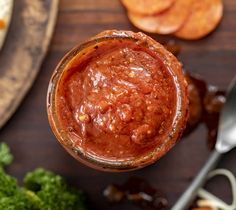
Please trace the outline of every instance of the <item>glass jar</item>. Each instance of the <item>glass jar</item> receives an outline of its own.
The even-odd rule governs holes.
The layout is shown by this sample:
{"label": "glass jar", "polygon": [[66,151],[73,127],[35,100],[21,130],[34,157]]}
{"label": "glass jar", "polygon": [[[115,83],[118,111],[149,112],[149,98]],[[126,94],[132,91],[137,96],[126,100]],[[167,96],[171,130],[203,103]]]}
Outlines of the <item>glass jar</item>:
{"label": "glass jar", "polygon": [[76,47],[64,56],[57,66],[51,78],[48,89],[47,102],[47,110],[50,125],[54,134],[63,147],[77,160],[93,168],[108,171],[125,171],[138,169],[153,163],[165,154],[179,139],[186,124],[188,111],[187,83],[180,64],[176,58],[161,45],[143,33],[136,33],[129,31],[118,31],[113,30],[103,32],[84,43]]}

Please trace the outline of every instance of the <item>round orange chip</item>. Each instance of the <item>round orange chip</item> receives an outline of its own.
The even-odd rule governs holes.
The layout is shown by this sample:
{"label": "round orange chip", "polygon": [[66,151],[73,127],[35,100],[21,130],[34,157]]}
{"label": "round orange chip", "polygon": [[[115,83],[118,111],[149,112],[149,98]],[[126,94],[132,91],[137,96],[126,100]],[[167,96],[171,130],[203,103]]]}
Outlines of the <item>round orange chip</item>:
{"label": "round orange chip", "polygon": [[175,32],[179,29],[181,28],[181,27],[187,19],[190,13],[190,9],[192,0],[176,0],[173,5],[172,7],[165,11],[156,15],[150,16],[143,16],[136,13],[128,12],[128,16],[131,22],[138,28],[144,31],[152,33],[166,34],[170,34]]}
{"label": "round orange chip", "polygon": [[188,19],[185,23],[174,35],[178,37],[183,39],[192,40],[199,39],[207,35],[215,29],[219,23],[223,15],[223,4],[221,0],[194,0],[192,4],[191,10],[191,14],[190,14]]}
{"label": "round orange chip", "polygon": [[133,13],[137,13],[141,15],[150,15],[158,13],[163,11],[171,7],[175,0],[121,0],[121,1],[126,8],[131,12]]}

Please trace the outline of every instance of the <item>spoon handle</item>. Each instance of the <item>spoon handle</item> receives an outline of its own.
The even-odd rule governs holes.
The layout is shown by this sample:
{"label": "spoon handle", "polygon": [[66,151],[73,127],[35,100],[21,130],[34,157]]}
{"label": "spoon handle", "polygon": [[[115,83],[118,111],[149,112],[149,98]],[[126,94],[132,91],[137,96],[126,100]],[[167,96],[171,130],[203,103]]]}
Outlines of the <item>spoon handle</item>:
{"label": "spoon handle", "polygon": [[207,174],[216,166],[222,155],[222,153],[217,152],[219,151],[214,150],[207,161],[204,166],[198,174],[190,185],[178,200],[175,205],[170,209],[173,210],[185,210],[191,203],[195,197],[198,190],[204,183],[207,177]]}

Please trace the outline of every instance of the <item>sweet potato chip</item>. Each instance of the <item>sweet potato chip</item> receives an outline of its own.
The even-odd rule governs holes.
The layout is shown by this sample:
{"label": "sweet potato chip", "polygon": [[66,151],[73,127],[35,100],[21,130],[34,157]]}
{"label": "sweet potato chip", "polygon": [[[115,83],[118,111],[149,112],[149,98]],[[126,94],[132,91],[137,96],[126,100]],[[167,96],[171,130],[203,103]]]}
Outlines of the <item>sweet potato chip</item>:
{"label": "sweet potato chip", "polygon": [[190,13],[191,5],[191,0],[176,0],[173,5],[167,10],[161,13],[154,15],[150,16],[146,16],[140,15],[136,13],[128,12],[128,16],[131,22],[138,28],[144,31],[152,33],[166,34],[170,34],[175,32],[179,29],[181,28],[181,27],[187,19]]}
{"label": "sweet potato chip", "polygon": [[190,14],[188,19],[185,23],[174,35],[178,37],[183,39],[192,40],[199,39],[207,35],[214,30],[219,23],[223,15],[223,4],[221,0],[194,0],[192,4],[191,10],[191,14]]}
{"label": "sweet potato chip", "polygon": [[175,0],[121,0],[121,1],[126,8],[131,12],[133,13],[137,13],[141,15],[150,15],[158,13],[163,11],[171,7]]}

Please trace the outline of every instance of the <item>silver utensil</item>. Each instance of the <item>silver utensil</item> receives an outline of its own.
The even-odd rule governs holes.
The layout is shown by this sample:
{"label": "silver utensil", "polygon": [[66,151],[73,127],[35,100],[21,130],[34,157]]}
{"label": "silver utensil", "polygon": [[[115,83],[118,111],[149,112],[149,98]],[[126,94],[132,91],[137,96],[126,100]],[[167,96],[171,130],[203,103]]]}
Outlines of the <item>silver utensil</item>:
{"label": "silver utensil", "polygon": [[214,150],[206,163],[190,185],[176,203],[170,210],[185,210],[191,203],[196,196],[198,190],[204,183],[207,177],[207,174],[216,166],[222,155],[226,153],[232,149],[236,146],[236,75],[228,87],[226,97],[226,101],[220,115],[218,133],[216,145]]}

